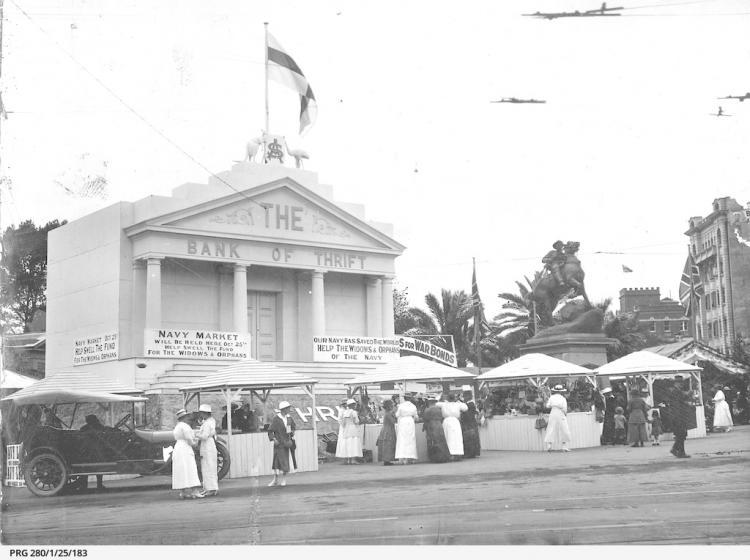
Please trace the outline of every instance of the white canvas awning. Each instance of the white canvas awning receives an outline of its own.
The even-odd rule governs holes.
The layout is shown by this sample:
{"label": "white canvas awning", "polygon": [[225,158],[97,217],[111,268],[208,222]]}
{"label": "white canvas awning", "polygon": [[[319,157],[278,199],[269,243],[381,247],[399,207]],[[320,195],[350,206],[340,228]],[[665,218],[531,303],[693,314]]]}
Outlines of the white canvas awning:
{"label": "white canvas awning", "polygon": [[[104,394],[127,395],[139,395],[144,392],[137,388],[125,385],[120,382],[82,371],[63,371],[39,380],[2,400],[13,400],[16,404],[31,403],[29,397],[34,398],[34,396],[41,398],[42,394],[49,393],[49,398],[56,398],[55,393],[60,397],[65,393],[69,399],[76,394],[82,395],[88,393],[95,395]],[[54,402],[92,402],[84,400],[67,401],[58,400]]]}
{"label": "white canvas awning", "polygon": [[130,395],[126,395],[102,392],[58,389],[47,389],[31,393],[23,394],[19,391],[1,400],[12,401],[16,406],[31,405],[46,405],[51,406],[57,404],[123,402],[146,402],[146,398]]}
{"label": "white canvas awning", "polygon": [[316,380],[287,368],[280,367],[270,363],[253,360],[245,360],[221,368],[198,381],[185,386],[180,389],[183,393],[215,391],[226,389],[236,389],[259,390],[309,386],[318,383]]}
{"label": "white canvas awning", "polygon": [[589,376],[593,374],[592,370],[544,354],[529,353],[484,373],[476,378],[480,381],[494,381],[557,377],[582,376]]}
{"label": "white canvas awning", "polygon": [[638,375],[658,374],[668,376],[679,374],[692,374],[701,372],[702,368],[676,360],[648,351],[637,351],[595,369],[594,371],[597,376]]}
{"label": "white canvas awning", "polygon": [[461,371],[455,368],[416,356],[404,356],[387,363],[377,366],[373,372],[361,375],[345,383],[350,386],[358,386],[375,385],[383,383],[402,383],[406,381],[411,381],[423,383],[435,383],[453,380],[471,381],[476,378],[473,374]]}
{"label": "white canvas awning", "polygon": [[38,381],[38,379],[30,377],[8,370],[3,370],[2,375],[2,379],[0,382],[0,389],[23,389]]}

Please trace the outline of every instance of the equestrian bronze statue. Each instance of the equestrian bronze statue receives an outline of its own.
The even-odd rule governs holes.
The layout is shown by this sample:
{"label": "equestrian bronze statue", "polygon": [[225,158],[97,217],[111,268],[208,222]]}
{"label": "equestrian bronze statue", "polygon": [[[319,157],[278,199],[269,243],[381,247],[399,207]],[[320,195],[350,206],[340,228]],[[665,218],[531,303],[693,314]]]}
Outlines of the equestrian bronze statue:
{"label": "equestrian bronze statue", "polygon": [[581,263],[576,255],[581,243],[572,241],[565,244],[557,240],[553,245],[553,251],[548,252],[542,260],[545,265],[546,272],[534,288],[531,295],[532,300],[537,303],[537,313],[546,319],[546,323],[550,324],[553,313],[562,297],[571,298],[582,296],[587,308],[591,307],[584,285],[585,273],[581,267]]}

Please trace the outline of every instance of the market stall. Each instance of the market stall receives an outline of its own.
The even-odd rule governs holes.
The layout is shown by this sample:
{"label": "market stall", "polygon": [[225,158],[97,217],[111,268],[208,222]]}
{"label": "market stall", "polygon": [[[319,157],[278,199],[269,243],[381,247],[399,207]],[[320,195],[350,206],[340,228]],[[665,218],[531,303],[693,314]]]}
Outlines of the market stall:
{"label": "market stall", "polygon": [[[463,372],[455,368],[415,356],[405,356],[379,366],[372,372],[357,377],[345,383],[351,388],[352,396],[367,386],[393,386],[395,391],[403,397],[406,392],[407,383],[438,384],[444,385],[457,381],[467,383],[472,383],[476,377],[472,374]],[[361,424],[360,431],[363,443],[363,448],[372,450],[374,462],[378,461],[376,441],[382,427],[382,424]],[[427,462],[427,445],[421,422],[416,429],[418,462]]]}
{"label": "market stall", "polygon": [[548,417],[542,412],[550,394],[549,388],[559,383],[567,387],[568,412],[567,417],[572,437],[569,448],[599,447],[602,425],[596,418],[593,407],[594,379],[592,370],[543,354],[531,353],[482,374],[476,378],[481,384],[481,391],[488,394],[485,400],[485,421],[479,431],[482,449],[499,450],[543,451],[544,447],[543,441],[545,430],[537,427],[537,419]]}
{"label": "market stall", "polygon": [[[672,380],[678,375],[687,378],[689,390],[692,392],[696,418],[695,427],[688,430],[688,438],[706,437],[705,418],[702,399],[701,368],[648,351],[637,351],[597,368],[594,372],[600,385],[605,386],[614,381],[623,380],[629,390],[638,390],[648,393],[647,403],[652,406],[656,406],[667,399],[668,390]],[[669,431],[668,423],[664,426],[665,431]]]}
{"label": "market stall", "polygon": [[[246,360],[222,368],[198,381],[180,389],[183,394],[186,409],[192,398],[197,398],[199,407],[201,393],[220,393],[226,402],[226,410],[231,411],[231,403],[242,394],[250,395],[251,399],[256,398],[265,406],[272,390],[293,388],[298,387],[312,400],[312,410],[316,407],[314,386],[318,381],[293,371],[265,362]],[[272,474],[272,465],[273,444],[269,439],[266,429],[256,432],[236,434],[232,429],[232,415],[228,414],[228,428],[226,438],[231,460],[229,478],[265,475]],[[316,417],[312,414],[311,429],[298,426],[295,434],[297,471],[318,471],[318,451]]]}

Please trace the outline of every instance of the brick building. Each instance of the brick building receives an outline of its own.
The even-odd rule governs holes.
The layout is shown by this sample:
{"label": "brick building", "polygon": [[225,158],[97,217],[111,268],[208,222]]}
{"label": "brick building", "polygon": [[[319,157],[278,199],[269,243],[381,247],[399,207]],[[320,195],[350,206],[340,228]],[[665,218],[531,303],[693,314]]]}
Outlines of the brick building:
{"label": "brick building", "polygon": [[638,313],[639,330],[662,341],[676,340],[682,337],[693,336],[689,319],[685,314],[685,307],[678,302],[669,298],[661,298],[659,287],[648,287],[646,288],[626,288],[620,290],[620,314]]}
{"label": "brick building", "polygon": [[690,239],[690,255],[698,270],[704,293],[698,300],[694,315],[696,340],[726,354],[732,354],[734,344],[738,337],[744,338],[746,351],[750,346],[750,270],[750,249],[743,237],[749,228],[750,210],[745,209],[732,198],[725,197],[714,200],[711,214],[705,217],[697,216],[689,218],[689,228],[685,233]]}

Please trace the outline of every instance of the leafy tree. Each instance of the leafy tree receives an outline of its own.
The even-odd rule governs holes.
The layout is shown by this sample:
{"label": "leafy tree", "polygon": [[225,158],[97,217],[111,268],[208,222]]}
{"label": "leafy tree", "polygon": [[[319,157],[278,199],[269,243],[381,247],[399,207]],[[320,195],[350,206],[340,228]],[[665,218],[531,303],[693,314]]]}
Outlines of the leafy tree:
{"label": "leafy tree", "polygon": [[35,313],[46,308],[47,236],[49,231],[67,223],[66,221],[53,220],[42,226],[36,226],[32,220],[26,220],[17,227],[11,226],[4,231],[2,242],[3,251],[0,261],[0,305],[3,311],[2,318],[2,332],[13,330],[27,332]]}
{"label": "leafy tree", "polygon": [[394,287],[393,292],[394,326],[396,334],[402,334],[408,330],[416,326],[416,321],[409,311],[408,290],[408,286],[401,289]]}
{"label": "leafy tree", "polygon": [[466,367],[469,350],[469,320],[472,316],[473,311],[471,299],[463,290],[455,291],[443,289],[441,293],[441,301],[431,292],[424,297],[428,312],[414,306],[408,310],[414,321],[414,326],[406,330],[403,334],[410,335],[435,335],[434,343],[450,350],[450,345],[446,339],[437,335],[452,335],[454,343],[459,367]]}

